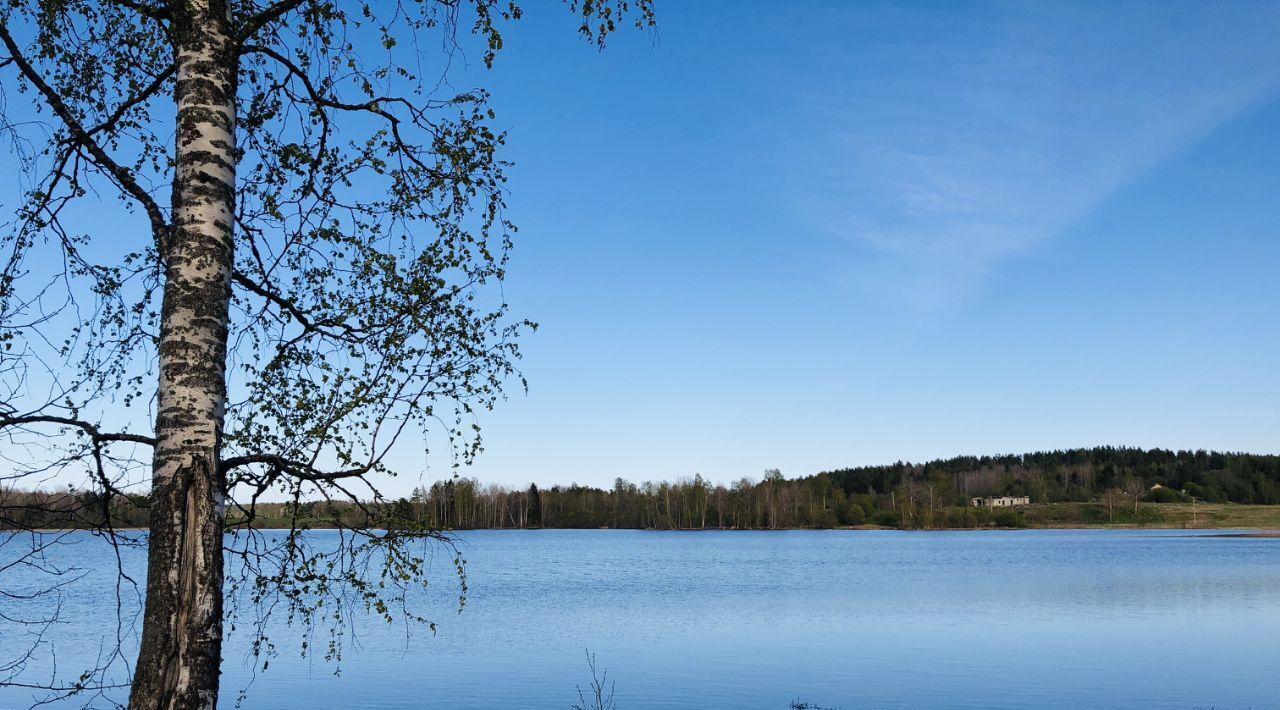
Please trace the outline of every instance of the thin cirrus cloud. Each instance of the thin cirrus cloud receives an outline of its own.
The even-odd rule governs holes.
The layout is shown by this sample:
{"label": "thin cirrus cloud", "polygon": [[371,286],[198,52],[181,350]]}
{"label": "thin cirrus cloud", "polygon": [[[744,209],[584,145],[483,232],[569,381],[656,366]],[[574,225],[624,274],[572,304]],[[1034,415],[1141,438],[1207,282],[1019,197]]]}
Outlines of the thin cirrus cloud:
{"label": "thin cirrus cloud", "polygon": [[1280,4],[1196,4],[1045,5],[1021,2],[952,18],[900,8],[843,20],[862,29],[857,40],[822,63],[846,80],[824,82],[824,90],[801,100],[811,118],[810,144],[800,149],[817,171],[808,171],[798,203],[813,224],[849,246],[848,262],[861,285],[934,308],[977,286],[1003,262],[1060,234],[1123,187],[1274,93],[1280,84]]}

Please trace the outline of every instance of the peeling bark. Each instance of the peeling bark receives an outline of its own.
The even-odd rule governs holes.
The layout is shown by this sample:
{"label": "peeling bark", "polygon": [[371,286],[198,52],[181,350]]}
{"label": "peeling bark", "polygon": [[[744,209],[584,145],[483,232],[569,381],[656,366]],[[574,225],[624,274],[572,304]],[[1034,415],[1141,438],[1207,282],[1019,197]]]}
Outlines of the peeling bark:
{"label": "peeling bark", "polygon": [[173,220],[165,262],[152,492],[147,593],[142,642],[129,704],[134,710],[215,708],[217,702],[222,636],[223,535],[225,486],[218,462],[226,398],[225,369],[233,255],[232,231],[235,181],[235,104],[236,56],[227,3],[217,0],[176,0],[171,4],[177,72],[175,98],[177,106],[176,163],[173,185]]}

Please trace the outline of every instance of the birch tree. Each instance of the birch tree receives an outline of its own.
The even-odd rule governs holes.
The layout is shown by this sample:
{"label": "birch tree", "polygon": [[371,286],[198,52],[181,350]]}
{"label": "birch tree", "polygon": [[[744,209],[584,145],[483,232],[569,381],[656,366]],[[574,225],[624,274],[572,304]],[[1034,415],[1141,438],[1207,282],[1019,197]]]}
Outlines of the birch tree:
{"label": "birch tree", "polygon": [[[514,228],[504,214],[504,142],[482,88],[452,90],[447,67],[453,62],[493,63],[503,44],[502,31],[522,14],[515,2],[297,0],[9,0],[0,7],[0,72],[4,72],[0,127],[27,192],[3,232],[0,294],[0,435],[13,470],[5,485],[83,474],[94,488],[110,534],[112,506],[129,493],[140,469],[149,467],[149,525],[145,609],[129,700],[131,708],[213,708],[218,700],[225,589],[242,588],[253,601],[282,600],[305,621],[317,595],[389,615],[387,599],[419,580],[423,564],[412,543],[439,534],[397,519],[379,491],[398,444],[440,431],[454,464],[467,463],[482,447],[475,415],[497,403],[518,374],[518,337],[534,325],[512,317],[500,291]],[[342,550],[306,550],[299,518],[285,540],[274,544],[251,529],[258,498],[273,492],[301,501],[311,495],[352,501],[364,512],[359,524],[343,523]],[[653,26],[649,0],[567,0],[582,36],[598,44],[622,23]],[[104,234],[86,216],[85,202],[126,211],[136,229]],[[111,686],[109,663],[49,690],[72,695]],[[361,574],[374,559],[395,583],[381,590]]]}

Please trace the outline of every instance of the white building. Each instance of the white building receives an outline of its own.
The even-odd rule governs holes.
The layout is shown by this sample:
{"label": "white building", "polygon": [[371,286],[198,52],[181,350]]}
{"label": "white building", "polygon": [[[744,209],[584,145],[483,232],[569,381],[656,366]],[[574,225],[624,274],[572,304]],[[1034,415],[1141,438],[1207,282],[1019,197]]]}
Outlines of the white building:
{"label": "white building", "polygon": [[971,499],[972,506],[977,507],[1011,507],[1031,504],[1028,496],[1019,496],[1015,497],[1007,496],[1001,497],[975,497]]}

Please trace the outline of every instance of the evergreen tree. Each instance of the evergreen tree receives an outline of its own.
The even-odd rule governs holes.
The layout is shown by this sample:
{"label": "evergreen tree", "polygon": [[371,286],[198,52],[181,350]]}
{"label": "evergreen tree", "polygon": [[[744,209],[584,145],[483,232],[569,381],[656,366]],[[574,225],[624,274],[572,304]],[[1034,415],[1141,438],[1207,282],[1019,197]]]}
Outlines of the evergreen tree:
{"label": "evergreen tree", "polygon": [[528,525],[531,527],[541,527],[543,524],[543,513],[541,496],[536,484],[531,484],[528,491],[529,503],[529,521]]}

